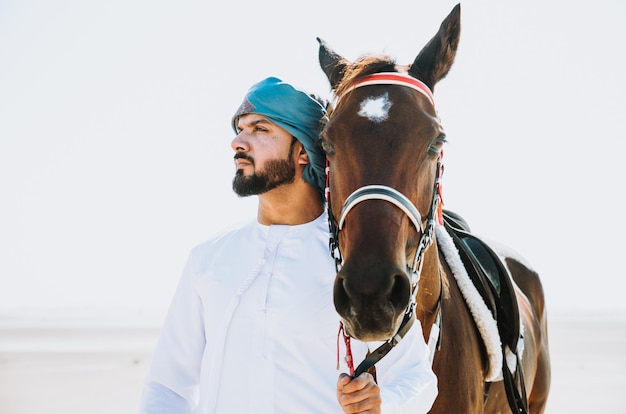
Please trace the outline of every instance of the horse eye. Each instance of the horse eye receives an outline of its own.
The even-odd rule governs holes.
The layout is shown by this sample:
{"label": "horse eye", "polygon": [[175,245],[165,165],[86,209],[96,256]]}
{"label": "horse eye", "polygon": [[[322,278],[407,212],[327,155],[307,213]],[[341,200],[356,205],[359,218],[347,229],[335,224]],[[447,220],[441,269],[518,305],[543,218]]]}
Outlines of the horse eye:
{"label": "horse eye", "polygon": [[447,141],[446,138],[446,134],[442,133],[437,136],[434,141],[429,148],[430,153],[438,155],[440,152],[443,146]]}
{"label": "horse eye", "polygon": [[322,148],[326,153],[328,155],[332,155],[334,152],[332,144],[329,141],[326,136],[322,136],[321,139],[321,144]]}

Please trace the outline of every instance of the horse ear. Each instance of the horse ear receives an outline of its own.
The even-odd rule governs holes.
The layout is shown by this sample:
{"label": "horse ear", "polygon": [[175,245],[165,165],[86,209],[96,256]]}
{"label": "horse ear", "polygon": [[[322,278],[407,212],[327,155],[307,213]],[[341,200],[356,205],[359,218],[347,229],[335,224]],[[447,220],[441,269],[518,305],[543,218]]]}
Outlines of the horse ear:
{"label": "horse ear", "polygon": [[320,46],[319,51],[319,62],[322,69],[326,75],[330,83],[332,89],[335,90],[335,89],[343,77],[347,64],[346,59],[339,55],[327,46],[327,45],[323,40],[318,37],[317,40]]}
{"label": "horse ear", "polygon": [[427,43],[418,55],[412,64],[409,70],[410,75],[421,80],[425,83],[433,90],[436,83],[445,77],[449,71],[454,61],[459,42],[461,25],[460,22],[460,4],[457,4],[450,13],[444,20],[435,36]]}

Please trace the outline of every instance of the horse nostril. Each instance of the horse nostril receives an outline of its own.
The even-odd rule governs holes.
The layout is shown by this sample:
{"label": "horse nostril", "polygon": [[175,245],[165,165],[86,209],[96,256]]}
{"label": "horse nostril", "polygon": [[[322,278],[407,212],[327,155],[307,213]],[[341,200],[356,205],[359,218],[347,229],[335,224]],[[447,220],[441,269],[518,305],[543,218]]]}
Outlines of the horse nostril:
{"label": "horse nostril", "polygon": [[389,300],[393,307],[398,310],[404,310],[408,304],[411,292],[410,284],[408,278],[405,274],[396,274],[393,278],[393,282],[391,288],[389,296]]}
{"label": "horse nostril", "polygon": [[340,277],[337,277],[334,284],[334,301],[335,307],[338,313],[342,316],[347,316],[350,305],[349,296],[347,291],[344,285],[345,279]]}

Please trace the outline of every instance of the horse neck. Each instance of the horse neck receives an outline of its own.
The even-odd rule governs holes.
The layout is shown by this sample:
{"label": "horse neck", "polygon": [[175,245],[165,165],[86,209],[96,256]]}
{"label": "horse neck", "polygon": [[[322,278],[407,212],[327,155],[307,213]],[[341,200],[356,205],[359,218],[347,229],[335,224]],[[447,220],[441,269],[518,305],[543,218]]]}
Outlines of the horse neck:
{"label": "horse neck", "polygon": [[436,239],[425,253],[423,266],[417,293],[416,318],[421,321],[424,336],[426,341],[429,337],[431,328],[436,319],[441,301],[440,300],[442,292],[442,271]]}

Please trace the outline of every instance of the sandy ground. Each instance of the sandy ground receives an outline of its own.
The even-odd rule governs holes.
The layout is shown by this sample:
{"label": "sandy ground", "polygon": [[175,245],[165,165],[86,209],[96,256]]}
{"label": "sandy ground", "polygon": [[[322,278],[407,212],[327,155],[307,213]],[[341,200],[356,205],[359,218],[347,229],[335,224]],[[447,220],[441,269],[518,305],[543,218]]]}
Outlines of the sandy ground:
{"label": "sandy ground", "polygon": [[[127,323],[117,326],[111,324],[41,323],[22,323],[0,319],[0,414],[137,414],[142,379],[148,366],[150,355],[158,330],[157,326],[140,326]],[[547,414],[580,413],[626,414],[626,400],[622,393],[626,391],[626,316],[608,317],[552,317],[550,325],[550,344],[553,367],[552,389],[547,410]]]}

